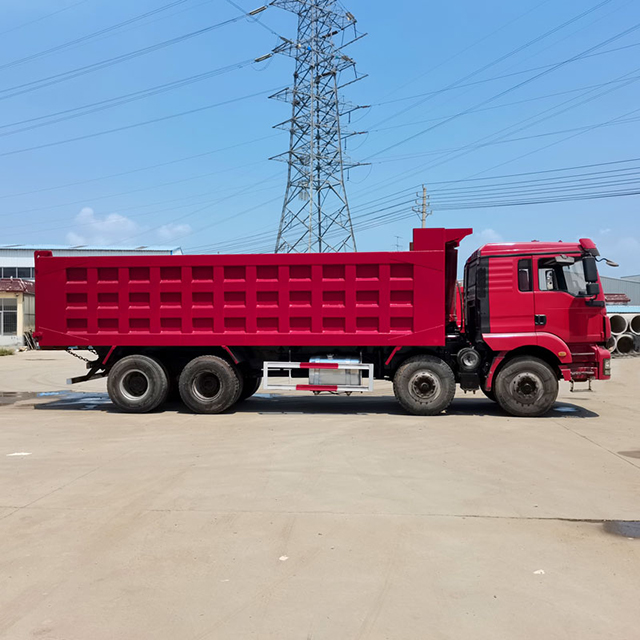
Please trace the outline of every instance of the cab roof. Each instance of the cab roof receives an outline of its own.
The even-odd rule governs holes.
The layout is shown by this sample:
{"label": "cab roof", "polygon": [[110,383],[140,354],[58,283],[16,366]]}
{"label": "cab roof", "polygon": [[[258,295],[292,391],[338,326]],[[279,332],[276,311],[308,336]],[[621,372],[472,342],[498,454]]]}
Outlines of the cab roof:
{"label": "cab roof", "polygon": [[582,242],[545,242],[533,241],[531,242],[505,243],[497,243],[487,244],[479,248],[478,255],[483,256],[498,256],[538,254],[554,254],[577,253],[583,253],[585,248]]}

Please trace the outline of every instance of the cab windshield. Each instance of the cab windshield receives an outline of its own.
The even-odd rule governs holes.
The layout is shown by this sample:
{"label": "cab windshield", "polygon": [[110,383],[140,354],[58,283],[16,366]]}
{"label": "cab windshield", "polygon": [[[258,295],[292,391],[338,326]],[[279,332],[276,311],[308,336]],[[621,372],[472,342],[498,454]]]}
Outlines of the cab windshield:
{"label": "cab windshield", "polygon": [[587,296],[587,283],[585,277],[584,266],[582,260],[577,260],[572,264],[566,264],[562,265],[554,263],[554,259],[541,259],[539,262],[539,291],[563,291],[575,296]]}

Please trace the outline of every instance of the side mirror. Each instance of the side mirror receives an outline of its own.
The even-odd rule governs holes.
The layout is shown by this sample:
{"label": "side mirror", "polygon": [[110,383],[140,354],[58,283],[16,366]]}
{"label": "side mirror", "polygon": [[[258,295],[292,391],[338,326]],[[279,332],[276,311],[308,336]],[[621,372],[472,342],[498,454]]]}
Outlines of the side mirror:
{"label": "side mirror", "polygon": [[587,283],[598,283],[598,274],[596,261],[595,257],[591,256],[586,256],[583,260],[585,279]]}
{"label": "side mirror", "polygon": [[588,296],[592,296],[594,297],[599,295],[600,293],[600,287],[599,283],[595,282],[588,282],[586,286],[586,291]]}
{"label": "side mirror", "polygon": [[518,287],[520,291],[527,292],[532,290],[530,280],[529,273],[529,269],[519,269],[518,274]]}

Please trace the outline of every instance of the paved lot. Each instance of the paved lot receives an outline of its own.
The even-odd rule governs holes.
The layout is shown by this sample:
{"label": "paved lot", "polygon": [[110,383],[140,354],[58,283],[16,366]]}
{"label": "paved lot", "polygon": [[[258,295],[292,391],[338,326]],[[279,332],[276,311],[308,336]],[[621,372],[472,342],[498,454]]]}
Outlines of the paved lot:
{"label": "paved lot", "polygon": [[161,413],[135,417],[112,412],[101,380],[65,391],[65,378],[82,373],[82,364],[65,354],[44,352],[0,358],[0,426],[0,638],[75,640],[218,640],[456,640],[636,638],[639,630],[640,540],[606,533],[602,520],[640,520],[640,359],[614,361],[614,382],[595,385],[596,393],[570,394],[563,385],[561,401],[549,417],[523,420],[505,416],[484,397],[458,396],[448,415],[427,419],[403,415],[395,405],[389,384],[379,384],[375,396],[344,398],[300,396],[255,397],[227,416],[195,416],[174,406]]}

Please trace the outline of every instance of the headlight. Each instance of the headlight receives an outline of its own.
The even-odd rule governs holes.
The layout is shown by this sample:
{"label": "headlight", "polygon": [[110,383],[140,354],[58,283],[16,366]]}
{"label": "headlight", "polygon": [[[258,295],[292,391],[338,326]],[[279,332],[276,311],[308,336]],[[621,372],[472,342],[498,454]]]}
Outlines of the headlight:
{"label": "headlight", "polygon": [[606,377],[611,375],[611,359],[605,359],[603,362],[603,373]]}

